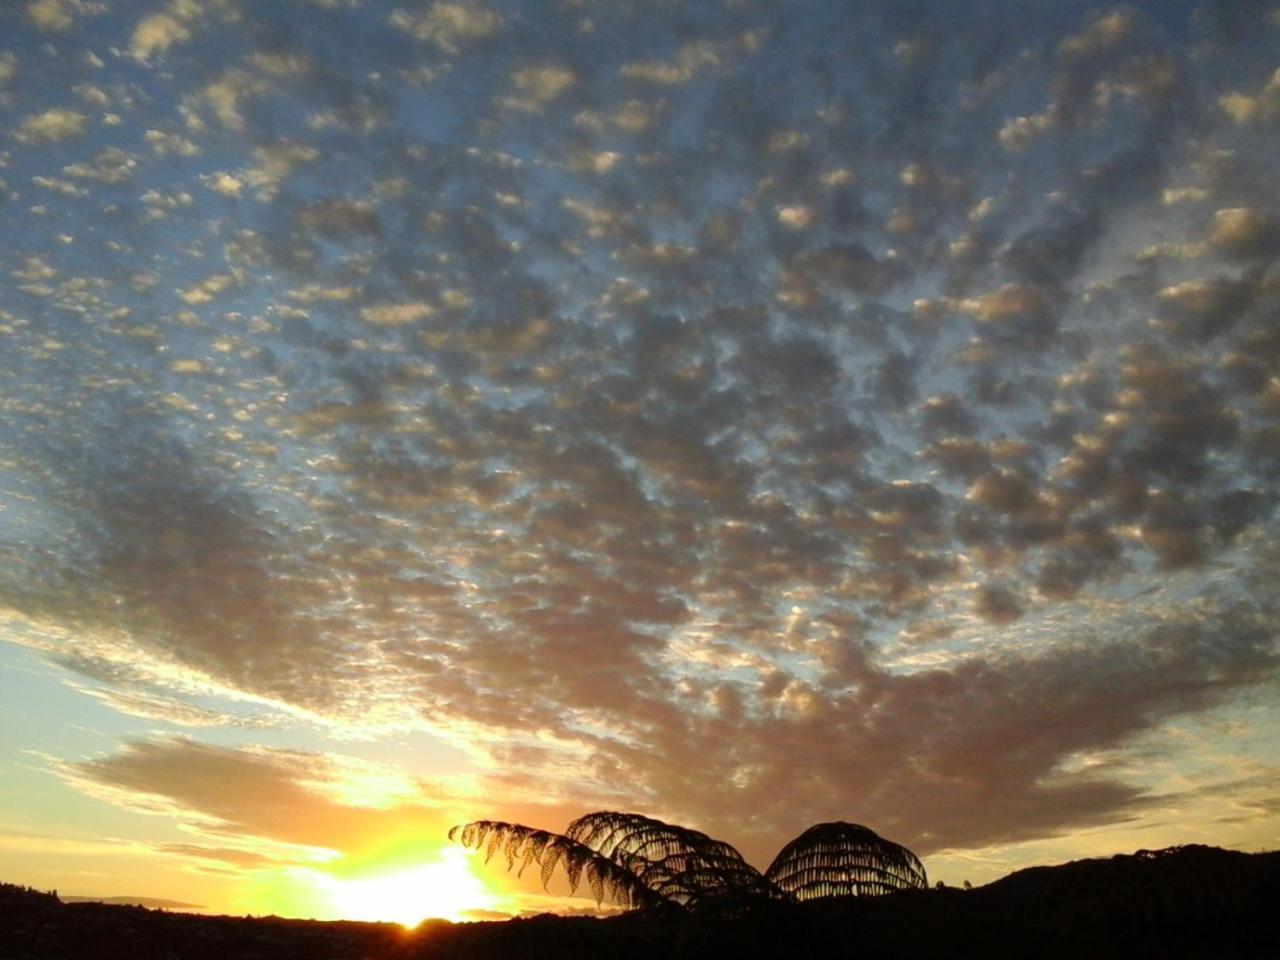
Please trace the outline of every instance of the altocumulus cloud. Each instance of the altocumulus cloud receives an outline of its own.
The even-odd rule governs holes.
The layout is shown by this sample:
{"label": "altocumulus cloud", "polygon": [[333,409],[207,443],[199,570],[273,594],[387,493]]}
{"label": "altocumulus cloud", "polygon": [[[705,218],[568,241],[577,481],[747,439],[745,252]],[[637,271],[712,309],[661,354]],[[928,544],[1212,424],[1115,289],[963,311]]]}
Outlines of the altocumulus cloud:
{"label": "altocumulus cloud", "polygon": [[[115,709],[196,729],[242,723],[197,698],[254,705],[253,724],[306,722],[343,735],[424,729],[468,749],[483,784],[516,802],[639,805],[772,849],[801,822],[847,817],[875,824],[924,852],[1011,843],[1134,818],[1187,783],[1154,782],[1127,749],[1137,742],[1177,762],[1168,724],[1275,690],[1276,469],[1280,461],[1280,292],[1275,15],[1266,5],[1215,2],[1093,9],[1082,4],[744,4],[352,2],[105,4],[44,1],[0,16],[0,108],[11,122],[0,162],[13,229],[3,239],[0,602],[11,638],[40,650]],[[184,739],[131,741],[113,755],[57,766],[75,784],[120,803],[144,796],[222,830],[311,847],[352,833],[349,810],[296,783],[321,759]],[[242,863],[266,853],[209,842],[207,856]]]}

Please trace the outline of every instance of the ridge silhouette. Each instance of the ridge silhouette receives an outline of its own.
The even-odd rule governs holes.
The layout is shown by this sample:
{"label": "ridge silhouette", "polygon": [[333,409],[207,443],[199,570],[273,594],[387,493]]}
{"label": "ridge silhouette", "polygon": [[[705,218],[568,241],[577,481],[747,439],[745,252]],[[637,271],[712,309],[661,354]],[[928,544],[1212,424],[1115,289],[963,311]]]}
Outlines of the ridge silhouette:
{"label": "ridge silhouette", "polygon": [[0,955],[8,960],[133,960],[141,956],[190,960],[225,960],[229,957],[286,960],[357,956],[372,960],[526,958],[638,960],[655,957],[671,960],[726,954],[735,960],[845,957],[1050,958],[1275,958],[1275,905],[1280,897],[1280,852],[1251,854],[1193,845],[1026,869],[971,891],[954,888],[905,890],[879,897],[821,897],[802,902],[764,901],[738,912],[639,909],[608,918],[542,915],[497,922],[457,923],[430,920],[410,932],[395,924],[204,916],[94,903],[63,903],[54,895],[0,883]]}

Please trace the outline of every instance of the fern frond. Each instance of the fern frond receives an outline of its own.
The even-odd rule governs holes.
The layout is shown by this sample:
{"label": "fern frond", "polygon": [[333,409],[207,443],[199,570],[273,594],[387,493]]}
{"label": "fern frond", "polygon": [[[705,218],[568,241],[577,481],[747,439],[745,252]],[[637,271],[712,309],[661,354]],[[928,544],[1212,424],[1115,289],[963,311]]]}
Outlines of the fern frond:
{"label": "fern frond", "polygon": [[633,813],[602,811],[579,817],[569,825],[565,834],[629,869],[648,887],[669,900],[693,908],[730,898],[784,899],[785,895],[746,861],[734,847],[704,833]]}
{"label": "fern frond", "polygon": [[909,849],[881,838],[867,827],[845,822],[830,822],[813,826],[783,848],[764,875],[799,901],[831,896],[866,896],[893,892],[898,890],[927,887],[927,876],[921,863]]}
{"label": "fern frond", "polygon": [[740,853],[728,843],[712,838],[704,833],[638,814],[609,811],[598,811],[576,819],[569,825],[565,835],[577,840],[611,859],[616,851],[650,860],[657,860],[673,854],[700,851],[720,858],[733,859],[746,863]]}
{"label": "fern frond", "polygon": [[517,876],[531,863],[538,863],[544,889],[548,886],[557,866],[562,866],[572,891],[576,891],[584,875],[598,905],[607,899],[628,909],[662,905],[667,900],[650,888],[631,870],[624,865],[602,855],[570,837],[502,821],[476,821],[450,829],[449,839],[473,849],[486,849],[486,863],[498,849],[503,849],[509,871],[517,860],[521,861]]}

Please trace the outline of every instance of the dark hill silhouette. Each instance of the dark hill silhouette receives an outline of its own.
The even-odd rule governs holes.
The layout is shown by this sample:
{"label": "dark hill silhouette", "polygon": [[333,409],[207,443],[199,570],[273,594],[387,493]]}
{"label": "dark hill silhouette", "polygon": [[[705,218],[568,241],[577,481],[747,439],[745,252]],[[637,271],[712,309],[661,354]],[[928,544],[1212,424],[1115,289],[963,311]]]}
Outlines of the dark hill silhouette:
{"label": "dark hill silhouette", "polygon": [[717,954],[738,958],[864,957],[1058,957],[1139,958],[1152,957],[1276,957],[1275,909],[1280,895],[1280,852],[1245,854],[1200,845],[1025,869],[977,889],[912,889],[872,898],[823,898],[800,903],[765,901],[747,912],[682,914],[644,909],[610,918],[540,916],[503,922],[457,924],[433,920],[410,932],[392,924],[209,917],[93,903],[63,903],[50,894],[0,883],[0,956],[8,960],[179,958],[194,960],[302,960],[306,958],[586,958],[698,957]]}
{"label": "dark hill silhouette", "polygon": [[135,896],[71,896],[63,895],[59,898],[65,903],[97,903],[119,905],[139,906],[153,908],[189,911],[197,911],[202,909],[202,905],[188,902],[155,897]]}

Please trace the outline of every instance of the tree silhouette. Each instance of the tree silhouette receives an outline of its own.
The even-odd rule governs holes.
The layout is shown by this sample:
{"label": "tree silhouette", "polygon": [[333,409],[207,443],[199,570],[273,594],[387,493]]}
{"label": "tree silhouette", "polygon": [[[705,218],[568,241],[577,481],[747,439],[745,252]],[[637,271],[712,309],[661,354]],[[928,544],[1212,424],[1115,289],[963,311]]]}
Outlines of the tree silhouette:
{"label": "tree silhouette", "polygon": [[831,896],[867,896],[893,892],[902,889],[927,887],[926,873],[918,858],[906,848],[885,840],[865,826],[843,822],[828,822],[811,827],[782,849],[764,875],[799,901]]}
{"label": "tree silhouette", "polygon": [[536,862],[545,889],[557,866],[562,866],[574,892],[585,878],[598,904],[607,899],[625,908],[662,907],[695,911],[710,906],[803,901],[832,896],[868,896],[927,886],[926,872],[917,857],[906,848],[881,838],[866,826],[842,822],[816,824],[784,847],[765,874],[752,867],[733,846],[700,832],[634,813],[599,811],[573,820],[563,835],[511,823],[483,820],[452,828],[448,836],[469,848],[485,848],[487,862],[500,850],[510,871],[518,861],[517,876]]}

